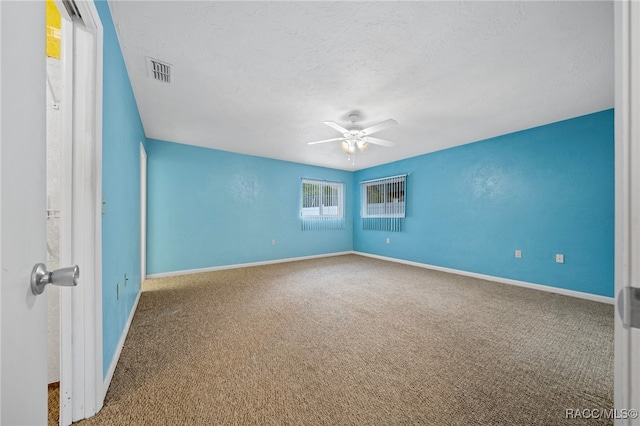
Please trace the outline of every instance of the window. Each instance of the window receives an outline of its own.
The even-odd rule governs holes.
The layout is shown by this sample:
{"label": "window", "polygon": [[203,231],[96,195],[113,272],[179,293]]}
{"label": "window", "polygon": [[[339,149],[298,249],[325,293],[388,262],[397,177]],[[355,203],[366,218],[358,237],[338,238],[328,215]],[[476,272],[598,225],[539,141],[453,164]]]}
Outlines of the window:
{"label": "window", "polygon": [[344,183],[309,179],[302,178],[302,204],[301,208],[302,230],[314,230],[341,229],[345,228],[344,201]]}
{"label": "window", "polygon": [[405,205],[406,175],[395,176],[361,182],[361,216],[363,219],[363,229],[371,229],[393,231],[401,231],[402,220],[405,216]]}

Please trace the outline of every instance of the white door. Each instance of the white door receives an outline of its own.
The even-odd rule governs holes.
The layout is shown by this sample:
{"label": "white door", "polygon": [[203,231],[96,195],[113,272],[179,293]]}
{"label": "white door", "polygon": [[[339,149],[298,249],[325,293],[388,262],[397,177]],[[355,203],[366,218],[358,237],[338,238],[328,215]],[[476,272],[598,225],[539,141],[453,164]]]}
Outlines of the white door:
{"label": "white door", "polygon": [[45,101],[44,2],[0,2],[0,310],[0,424],[23,425],[47,424],[47,293],[37,296],[33,295],[30,288],[30,274],[35,263],[46,262],[46,250]]}
{"label": "white door", "polygon": [[616,83],[615,87],[616,153],[616,198],[615,287],[618,298],[615,319],[615,386],[614,393],[616,413],[616,425],[640,425],[638,414],[640,407],[640,329],[626,327],[621,318],[621,312],[628,308],[620,309],[624,298],[620,296],[623,288],[640,287],[640,2],[615,2]]}

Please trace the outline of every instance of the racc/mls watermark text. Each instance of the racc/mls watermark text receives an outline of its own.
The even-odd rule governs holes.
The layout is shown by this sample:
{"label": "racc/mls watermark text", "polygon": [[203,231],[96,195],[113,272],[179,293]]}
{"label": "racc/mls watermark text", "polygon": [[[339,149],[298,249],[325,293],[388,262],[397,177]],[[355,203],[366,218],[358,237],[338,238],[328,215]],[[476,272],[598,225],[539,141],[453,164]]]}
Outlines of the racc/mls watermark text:
{"label": "racc/mls watermark text", "polygon": [[565,418],[570,419],[633,419],[638,418],[638,410],[634,409],[592,409],[568,408],[565,411]]}

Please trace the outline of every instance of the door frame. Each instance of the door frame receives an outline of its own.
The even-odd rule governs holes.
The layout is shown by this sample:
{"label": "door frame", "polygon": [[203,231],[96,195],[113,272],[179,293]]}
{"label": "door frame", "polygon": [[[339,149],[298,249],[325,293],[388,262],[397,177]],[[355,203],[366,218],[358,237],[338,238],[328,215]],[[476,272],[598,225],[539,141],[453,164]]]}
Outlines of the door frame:
{"label": "door frame", "polygon": [[[616,1],[614,5],[615,27],[614,35],[615,53],[615,225],[615,292],[618,304],[615,315],[614,382],[614,405],[620,415],[624,414],[622,410],[640,410],[640,330],[625,327],[619,314],[622,288],[629,286],[640,287],[640,121],[639,117],[640,107],[640,3],[633,1]],[[615,425],[640,425],[640,420],[622,416],[616,419]]]}
{"label": "door frame", "polygon": [[141,226],[140,230],[141,234],[141,252],[140,259],[141,271],[140,280],[142,284],[146,278],[146,230],[147,208],[147,154],[143,143],[140,141],[140,211],[141,215],[140,222]]}
{"label": "door frame", "polygon": [[62,2],[55,0],[62,17],[62,59],[63,77],[61,139],[61,187],[72,190],[61,190],[60,249],[60,265],[80,265],[80,284],[72,290],[63,288],[60,292],[60,336],[61,354],[60,425],[67,425],[74,421],[93,416],[103,407],[104,392],[102,338],[102,123],[103,27],[97,10],[92,0],[74,2],[82,19],[72,18]]}

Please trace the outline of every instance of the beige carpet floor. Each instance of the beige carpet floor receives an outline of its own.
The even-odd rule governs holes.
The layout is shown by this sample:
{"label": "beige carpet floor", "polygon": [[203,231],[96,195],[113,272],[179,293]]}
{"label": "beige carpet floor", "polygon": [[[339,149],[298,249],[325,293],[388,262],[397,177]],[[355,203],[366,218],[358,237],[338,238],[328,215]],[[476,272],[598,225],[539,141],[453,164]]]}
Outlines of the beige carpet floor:
{"label": "beige carpet floor", "polygon": [[613,408],[613,307],[605,304],[352,255],[288,263],[149,280],[144,283],[142,296],[102,411],[81,425],[418,425],[586,425],[613,424],[608,420],[565,420],[565,409]]}
{"label": "beige carpet floor", "polygon": [[55,426],[59,424],[60,397],[60,382],[56,382],[48,384],[48,426]]}

